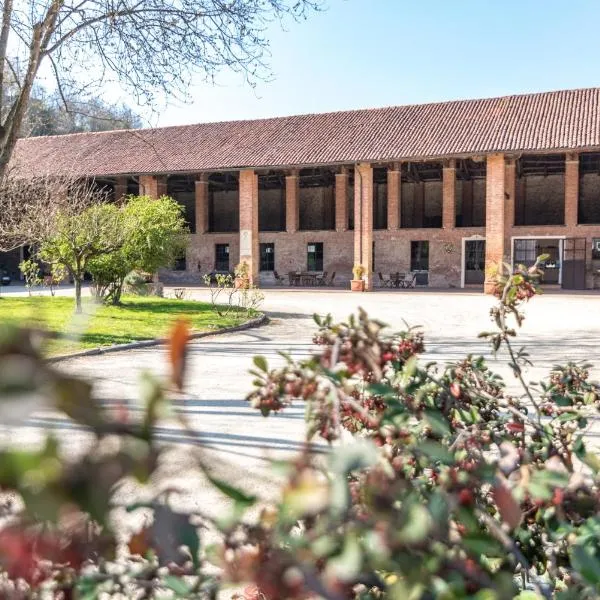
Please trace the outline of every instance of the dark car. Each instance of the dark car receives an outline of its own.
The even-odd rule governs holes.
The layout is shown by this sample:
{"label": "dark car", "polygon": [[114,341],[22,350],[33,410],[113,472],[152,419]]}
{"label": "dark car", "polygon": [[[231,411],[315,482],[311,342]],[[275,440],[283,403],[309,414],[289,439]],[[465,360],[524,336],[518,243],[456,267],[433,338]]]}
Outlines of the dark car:
{"label": "dark car", "polygon": [[0,285],[10,285],[11,281],[11,277],[7,271],[3,269],[0,269]]}

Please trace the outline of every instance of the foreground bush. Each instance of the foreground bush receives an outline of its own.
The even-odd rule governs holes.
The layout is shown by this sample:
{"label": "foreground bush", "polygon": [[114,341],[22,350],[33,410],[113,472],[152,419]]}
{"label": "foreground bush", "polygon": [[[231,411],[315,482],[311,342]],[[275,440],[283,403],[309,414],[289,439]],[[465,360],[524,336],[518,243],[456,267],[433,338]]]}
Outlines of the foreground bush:
{"label": "foreground bush", "polygon": [[[255,358],[255,387],[248,400],[266,416],[301,398],[307,405],[307,450],[288,467],[289,479],[276,506],[263,506],[258,519],[245,523],[242,516],[257,500],[210,474],[200,453],[190,449],[190,459],[234,504],[233,514],[216,522],[201,514],[187,515],[174,512],[163,497],[143,506],[153,512],[154,524],[129,542],[130,557],[114,562],[115,534],[109,516],[112,497],[126,474],[143,481],[156,475],[156,467],[166,449],[155,438],[155,423],[170,410],[163,384],[148,376],[142,388],[147,407],[138,421],[125,420],[125,412],[108,413],[95,402],[88,385],[55,372],[39,361],[29,338],[23,332],[6,340],[0,355],[0,395],[30,409],[49,401],[94,432],[94,443],[76,465],[59,462],[55,441],[38,452],[6,451],[0,457],[0,483],[20,496],[25,506],[0,533],[0,557],[6,573],[5,594],[95,597],[102,591],[140,597],[170,596],[213,598],[225,583],[248,583],[245,598],[409,599],[426,598],[596,598],[600,593],[600,527],[598,477],[600,459],[585,446],[584,431],[600,400],[598,387],[589,381],[587,366],[571,364],[554,368],[546,380],[533,387],[524,378],[529,355],[514,347],[515,330],[522,322],[521,305],[535,295],[539,272],[535,267],[498,280],[498,303],[491,313],[494,330],[485,334],[495,351],[505,352],[522,392],[512,395],[481,358],[469,356],[450,366],[423,364],[418,357],[424,350],[424,338],[417,329],[387,336],[384,325],[362,313],[345,324],[334,324],[330,318],[319,320],[315,356],[305,361],[288,360],[282,368],[270,369],[262,357]],[[170,352],[173,383],[181,387],[184,379],[186,328],[180,324],[173,334]],[[317,437],[333,444],[327,456],[313,454],[311,441]],[[200,523],[221,541],[209,548],[197,534]]]}

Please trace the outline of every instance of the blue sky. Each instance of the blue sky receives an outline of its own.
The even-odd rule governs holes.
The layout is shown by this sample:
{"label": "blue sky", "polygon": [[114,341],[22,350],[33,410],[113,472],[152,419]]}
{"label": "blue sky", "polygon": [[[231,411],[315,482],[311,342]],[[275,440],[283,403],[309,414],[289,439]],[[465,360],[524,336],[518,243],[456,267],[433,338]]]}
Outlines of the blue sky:
{"label": "blue sky", "polygon": [[328,9],[300,23],[288,23],[286,32],[274,26],[269,35],[271,41],[273,81],[259,82],[254,90],[235,75],[222,73],[215,85],[198,83],[189,91],[194,101],[190,104],[173,103],[152,118],[152,124],[169,125],[207,121],[262,117],[531,92],[567,88],[600,86],[600,0],[326,0]]}

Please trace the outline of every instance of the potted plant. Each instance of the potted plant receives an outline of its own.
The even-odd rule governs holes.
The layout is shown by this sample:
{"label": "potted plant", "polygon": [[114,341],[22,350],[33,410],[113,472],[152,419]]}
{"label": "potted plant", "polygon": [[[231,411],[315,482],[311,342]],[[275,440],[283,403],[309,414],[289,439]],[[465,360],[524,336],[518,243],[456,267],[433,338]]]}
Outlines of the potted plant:
{"label": "potted plant", "polygon": [[365,272],[365,268],[360,264],[355,264],[352,270],[353,274],[353,278],[351,281],[351,291],[356,291],[363,292],[365,289],[365,281],[363,280],[363,276]]}
{"label": "potted plant", "polygon": [[249,289],[250,285],[250,281],[249,266],[246,261],[242,261],[236,266],[234,271],[235,277],[234,284],[237,289]]}

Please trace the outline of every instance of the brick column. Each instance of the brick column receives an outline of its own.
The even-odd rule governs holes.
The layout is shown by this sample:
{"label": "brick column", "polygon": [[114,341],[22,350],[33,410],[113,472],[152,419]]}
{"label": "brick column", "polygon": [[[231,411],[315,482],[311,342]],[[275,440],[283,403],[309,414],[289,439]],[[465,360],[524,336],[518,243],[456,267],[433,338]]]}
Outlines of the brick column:
{"label": "brick column", "polygon": [[140,175],[139,180],[140,195],[146,195],[153,198],[158,198],[167,194],[167,180],[166,176]]}
{"label": "brick column", "polygon": [[293,170],[290,174],[287,175],[285,180],[286,186],[286,231],[289,233],[296,233],[299,229],[299,176],[297,170]]}
{"label": "brick column", "polygon": [[505,251],[505,177],[505,160],[503,154],[490,154],[487,158],[486,193],[486,245],[485,268],[485,293],[492,293],[494,289],[494,277],[497,270],[502,268]]}
{"label": "brick column", "polygon": [[341,232],[348,230],[348,175],[346,167],[342,167],[340,173],[336,173],[335,178],[335,221],[336,231]]}
{"label": "brick column", "polygon": [[196,233],[200,234],[208,232],[210,228],[209,220],[208,175],[209,174],[204,173],[197,175],[195,183],[195,209]]}
{"label": "brick column", "polygon": [[575,153],[566,155],[565,174],[565,211],[564,222],[566,226],[574,226],[578,224],[578,209],[579,187],[579,156]]}
{"label": "brick column", "polygon": [[453,159],[446,161],[443,167],[443,189],[442,212],[442,223],[444,229],[455,229],[455,200],[456,194],[455,190],[456,178],[456,170],[455,161]]}
{"label": "brick column", "polygon": [[114,189],[114,200],[117,201],[121,200],[123,197],[127,195],[127,186],[128,178],[125,176],[120,176],[116,178]]}
{"label": "brick column", "polygon": [[373,170],[371,164],[361,163],[355,167],[354,188],[355,197],[354,212],[354,263],[362,265],[365,269],[364,278],[366,283],[364,287],[368,290],[373,290],[372,253],[373,231]]}
{"label": "brick column", "polygon": [[398,230],[400,223],[400,209],[401,187],[401,178],[400,165],[396,163],[392,168],[387,170],[387,218],[388,230]]}
{"label": "brick column", "polygon": [[252,169],[245,169],[240,171],[239,182],[240,251],[240,263],[245,262],[249,265],[250,281],[253,285],[258,285],[259,279],[259,246],[258,223],[258,177]]}
{"label": "brick column", "polygon": [[505,247],[505,254],[510,257],[511,251],[511,232],[515,222],[515,210],[516,188],[516,159],[507,159],[505,165]]}

